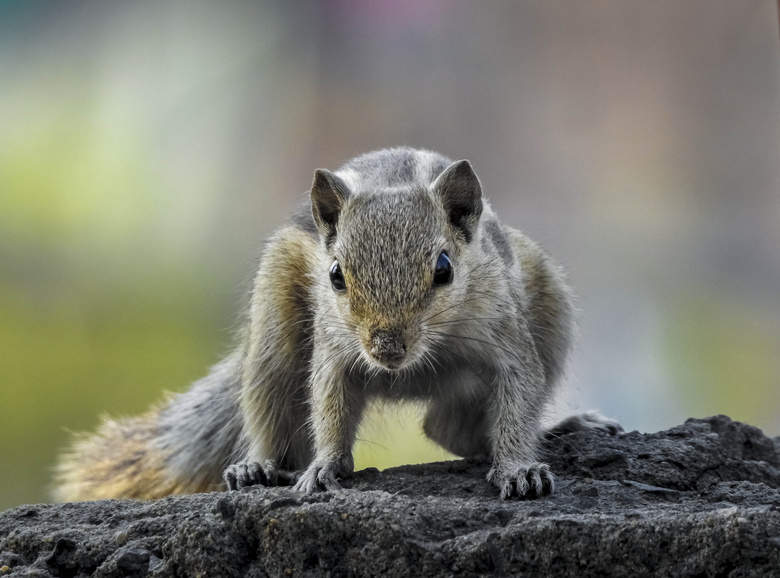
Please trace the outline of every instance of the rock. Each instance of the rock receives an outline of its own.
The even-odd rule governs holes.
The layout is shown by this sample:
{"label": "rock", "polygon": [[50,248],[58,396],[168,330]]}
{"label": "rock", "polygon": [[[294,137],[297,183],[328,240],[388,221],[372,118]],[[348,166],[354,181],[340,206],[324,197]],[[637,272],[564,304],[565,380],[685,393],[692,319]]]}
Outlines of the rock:
{"label": "rock", "polygon": [[485,480],[489,464],[482,460],[465,460],[358,472],[343,481],[344,491],[301,496],[286,488],[261,488],[166,498],[155,502],[107,501],[18,507],[0,514],[0,575],[19,576],[437,576],[441,575],[628,576],[768,576],[780,574],[780,455],[776,443],[758,429],[717,415],[653,434],[579,432],[544,441],[543,451],[558,479],[555,495],[503,502]]}

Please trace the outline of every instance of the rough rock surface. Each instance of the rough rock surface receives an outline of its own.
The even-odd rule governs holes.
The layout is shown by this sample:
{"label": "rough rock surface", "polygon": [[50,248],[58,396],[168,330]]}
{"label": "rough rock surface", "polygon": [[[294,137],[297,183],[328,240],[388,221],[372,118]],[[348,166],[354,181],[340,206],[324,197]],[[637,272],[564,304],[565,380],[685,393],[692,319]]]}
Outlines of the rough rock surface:
{"label": "rough rock surface", "polygon": [[435,575],[622,576],[780,576],[780,441],[765,437],[759,429],[717,415],[653,434],[574,433],[544,442],[545,457],[558,477],[557,493],[543,498],[502,501],[484,479],[489,465],[478,460],[407,466],[384,471],[364,470],[344,481],[344,492],[299,495],[286,488],[264,488],[169,498],[153,502],[111,501],[17,507],[0,515],[0,575],[23,576],[431,576]]}

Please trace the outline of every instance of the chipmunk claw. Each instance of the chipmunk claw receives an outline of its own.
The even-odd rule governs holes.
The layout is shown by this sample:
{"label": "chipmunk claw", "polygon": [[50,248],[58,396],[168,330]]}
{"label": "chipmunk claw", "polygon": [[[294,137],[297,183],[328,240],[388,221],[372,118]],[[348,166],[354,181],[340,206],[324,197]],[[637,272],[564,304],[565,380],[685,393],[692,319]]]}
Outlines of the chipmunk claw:
{"label": "chipmunk claw", "polygon": [[500,490],[500,495],[503,500],[509,499],[513,496],[523,497],[529,495],[540,496],[553,493],[555,488],[554,477],[547,464],[535,462],[527,466],[522,466],[500,473],[494,466],[488,474],[487,479]]}
{"label": "chipmunk claw", "polygon": [[336,463],[319,463],[315,462],[310,465],[300,476],[294,488],[295,491],[307,493],[314,493],[320,491],[334,491],[342,488],[336,479],[340,469]]}
{"label": "chipmunk claw", "polygon": [[257,462],[253,461],[246,461],[228,466],[223,473],[223,478],[229,490],[238,490],[242,488],[258,485],[267,486],[277,486],[279,483],[279,473],[275,464],[270,461],[266,462],[264,466]]}

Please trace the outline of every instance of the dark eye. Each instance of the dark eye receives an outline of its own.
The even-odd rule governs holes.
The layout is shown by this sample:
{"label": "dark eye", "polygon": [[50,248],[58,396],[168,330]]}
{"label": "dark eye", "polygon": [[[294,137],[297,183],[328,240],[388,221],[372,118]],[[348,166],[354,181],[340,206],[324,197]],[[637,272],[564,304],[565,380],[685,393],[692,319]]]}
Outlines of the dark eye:
{"label": "dark eye", "polygon": [[331,267],[330,272],[330,279],[333,289],[340,292],[346,290],[346,284],[339,262],[335,260]]}
{"label": "dark eye", "polygon": [[446,252],[441,252],[437,260],[433,280],[434,285],[444,285],[449,283],[453,280],[452,264]]}

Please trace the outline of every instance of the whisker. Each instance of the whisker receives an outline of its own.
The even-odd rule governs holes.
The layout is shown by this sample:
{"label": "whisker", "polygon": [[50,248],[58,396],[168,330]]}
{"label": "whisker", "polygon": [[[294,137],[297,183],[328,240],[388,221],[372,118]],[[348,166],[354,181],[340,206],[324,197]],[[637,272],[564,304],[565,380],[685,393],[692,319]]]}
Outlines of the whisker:
{"label": "whisker", "polygon": [[438,321],[433,323],[429,323],[427,327],[434,327],[440,325],[456,323],[468,321],[484,321],[493,320],[498,321],[507,319],[504,317],[465,317],[451,320],[443,321]]}
{"label": "whisker", "polygon": [[504,352],[510,355],[514,355],[514,352],[494,342],[489,341],[473,337],[454,334],[450,334],[436,331],[429,331],[429,333],[436,335],[453,338],[454,339],[463,339],[481,343],[499,349]]}
{"label": "whisker", "polygon": [[554,433],[548,430],[545,430],[541,433],[545,436],[548,436],[556,439],[566,444],[578,454],[578,457],[583,458],[584,454],[573,444],[561,436]]}
{"label": "whisker", "polygon": [[466,304],[472,301],[479,299],[478,297],[470,297],[459,301],[453,304],[422,319],[422,322],[426,322],[440,315],[458,307],[461,307]]}

